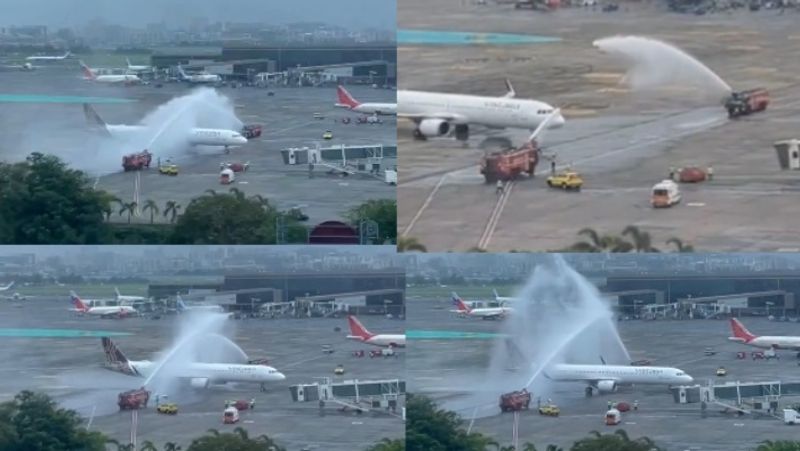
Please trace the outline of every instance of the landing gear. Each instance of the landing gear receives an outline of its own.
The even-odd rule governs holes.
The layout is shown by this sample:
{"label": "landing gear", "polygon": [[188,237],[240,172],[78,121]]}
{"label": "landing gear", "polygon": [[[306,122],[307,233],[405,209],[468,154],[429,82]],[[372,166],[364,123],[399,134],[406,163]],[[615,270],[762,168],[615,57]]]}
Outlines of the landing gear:
{"label": "landing gear", "polygon": [[428,138],[418,129],[420,128],[415,128],[413,132],[413,136],[415,140],[425,141]]}
{"label": "landing gear", "polygon": [[230,154],[230,150],[229,146],[225,146],[224,148],[225,154]]}
{"label": "landing gear", "polygon": [[799,351],[796,355],[796,358],[800,359],[800,353]]}
{"label": "landing gear", "polygon": [[467,124],[455,124],[455,136],[457,140],[462,141],[467,141],[469,137],[469,128]]}
{"label": "landing gear", "polygon": [[588,397],[592,397],[593,395],[593,388],[590,386],[585,388],[585,396]]}
{"label": "landing gear", "polygon": [[262,392],[266,392],[266,388],[265,384],[261,383],[263,384],[260,384],[260,391]]}

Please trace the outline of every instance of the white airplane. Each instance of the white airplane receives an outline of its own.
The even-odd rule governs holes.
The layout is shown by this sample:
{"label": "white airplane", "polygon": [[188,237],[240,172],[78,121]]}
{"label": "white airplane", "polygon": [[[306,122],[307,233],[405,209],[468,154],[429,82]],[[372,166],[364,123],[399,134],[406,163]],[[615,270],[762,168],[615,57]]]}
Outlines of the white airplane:
{"label": "white airplane", "polygon": [[179,294],[177,297],[177,312],[182,313],[188,311],[202,311],[220,313],[224,313],[224,309],[219,305],[197,305],[187,306],[183,301]]}
{"label": "white airplane", "polygon": [[133,296],[121,295],[121,294],[117,287],[115,287],[116,300],[121,303],[124,302],[132,303],[133,302],[143,302],[148,300],[148,297],[138,296]]}
{"label": "white airplane", "polygon": [[[537,100],[517,99],[511,83],[506,79],[508,91],[506,95],[501,97],[494,97],[402,90],[398,91],[397,97],[399,106],[397,117],[410,119],[416,123],[414,138],[423,140],[432,137],[448,136],[453,130],[457,140],[466,141],[469,137],[469,125],[473,124],[498,129],[513,128],[534,130],[552,114],[557,111],[553,106]],[[554,118],[549,121],[548,128],[556,128],[564,125],[565,121],[559,110]]]}
{"label": "white airplane", "polygon": [[218,83],[222,81],[220,76],[215,74],[201,73],[197,74],[187,75],[184,71],[181,65],[178,65],[178,69],[182,80],[192,83]]}
{"label": "white airplane", "polygon": [[6,291],[10,289],[15,285],[15,281],[11,281],[7,286],[0,286],[0,292]]}
{"label": "white airplane", "polygon": [[591,397],[592,390],[602,393],[614,392],[618,386],[633,384],[665,384],[669,385],[688,384],[692,382],[693,378],[680,369],[668,367],[642,366],[612,365],[562,364],[556,364],[542,372],[546,378],[556,381],[575,381],[588,383],[586,394]]}
{"label": "white airplane", "polygon": [[17,292],[16,292],[11,295],[0,296],[0,298],[10,301],[24,301],[28,299],[27,297]]}
{"label": "white airplane", "polygon": [[152,72],[153,69],[152,66],[144,65],[132,65],[129,59],[127,58],[126,57],[127,68],[129,71],[139,73],[148,72]]}
{"label": "white airplane", "polygon": [[30,56],[26,58],[26,61],[40,61],[44,62],[51,61],[59,61],[64,60],[68,58],[72,55],[70,51],[68,51],[62,56]]}
{"label": "white airplane", "polygon": [[730,321],[731,328],[734,336],[727,339],[758,348],[778,350],[783,349],[797,351],[800,356],[800,336],[757,336],[748,331],[742,323],[738,319],[732,318]]}
{"label": "white airplane", "polygon": [[505,297],[499,296],[499,295],[496,289],[493,289],[493,293],[496,301],[499,303],[511,303],[516,302],[520,300],[520,298],[510,297]]}
{"label": "white airplane", "polygon": [[[177,377],[188,380],[192,388],[206,388],[211,384],[223,384],[229,382],[244,382],[259,383],[263,392],[267,382],[274,382],[286,380],[286,376],[274,368],[264,364],[207,363],[194,362],[181,369]],[[146,360],[134,361],[128,360],[124,355],[108,337],[102,337],[101,339],[106,358],[106,364],[110,369],[130,375],[147,378],[160,363]]]}
{"label": "white airplane", "polygon": [[[188,144],[192,146],[202,145],[211,146],[221,146],[225,148],[226,153],[229,152],[229,148],[243,145],[249,141],[241,133],[233,130],[201,128],[194,128],[190,130],[188,138]],[[109,136],[118,138],[140,134],[148,129],[148,127],[139,125],[106,124],[103,120],[89,104],[84,104],[84,113],[91,126],[98,126]]]}
{"label": "white airplane", "polygon": [[397,115],[397,103],[377,103],[373,102],[361,103],[354,99],[348,91],[343,86],[339,85],[337,88],[338,102],[335,106],[349,109],[349,110],[361,113],[377,115]]}
{"label": "white airplane", "polygon": [[99,83],[119,84],[120,83],[129,85],[142,83],[142,80],[137,75],[131,74],[107,75],[98,75],[90,68],[81,61],[79,61],[81,67],[83,71],[85,79],[91,81]]}
{"label": "white airplane", "polygon": [[478,317],[484,319],[501,319],[508,315],[513,313],[513,309],[506,307],[471,308],[465,304],[461,298],[453,291],[451,299],[453,303],[457,308],[454,312],[467,316],[474,317]]}
{"label": "white airplane", "polygon": [[375,346],[395,348],[396,347],[405,347],[406,339],[405,334],[373,334],[365,328],[355,316],[349,315],[348,320],[351,335],[348,335],[347,338]]}
{"label": "white airplane", "polygon": [[71,293],[71,300],[75,308],[71,310],[81,314],[104,317],[106,318],[115,317],[121,318],[138,314],[137,310],[130,306],[103,306],[89,307],[80,299],[73,290]]}
{"label": "white airplane", "polygon": [[16,70],[23,71],[32,71],[41,67],[42,66],[36,66],[29,62],[22,64],[16,64],[0,66],[4,71],[12,71]]}

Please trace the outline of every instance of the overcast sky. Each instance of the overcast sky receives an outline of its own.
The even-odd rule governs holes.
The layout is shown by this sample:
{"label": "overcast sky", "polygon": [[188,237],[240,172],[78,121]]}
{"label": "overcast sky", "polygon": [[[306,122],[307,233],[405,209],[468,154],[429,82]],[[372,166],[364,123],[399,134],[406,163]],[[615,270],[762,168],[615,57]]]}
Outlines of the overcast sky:
{"label": "overcast sky", "polygon": [[170,24],[185,25],[194,17],[207,17],[210,22],[221,21],[260,22],[275,24],[304,21],[337,24],[347,28],[368,28],[395,29],[396,1],[392,0],[138,0],[130,1],[108,0],[0,0],[0,25],[46,25],[54,27],[65,26],[81,26],[93,18],[100,17],[108,22],[132,26],[141,26],[145,24],[164,21]]}

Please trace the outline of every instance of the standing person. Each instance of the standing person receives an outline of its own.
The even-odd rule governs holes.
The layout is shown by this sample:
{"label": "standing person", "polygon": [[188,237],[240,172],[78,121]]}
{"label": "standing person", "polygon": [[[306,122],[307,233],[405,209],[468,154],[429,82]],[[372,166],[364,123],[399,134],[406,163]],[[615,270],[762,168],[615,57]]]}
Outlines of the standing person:
{"label": "standing person", "polygon": [[638,409],[638,400],[634,400],[634,404],[633,405],[634,411],[637,411]]}
{"label": "standing person", "polygon": [[674,181],[675,169],[674,167],[670,167],[669,170],[669,179]]}
{"label": "standing person", "polygon": [[555,159],[554,157],[551,161],[551,176],[555,176],[556,172],[556,164]]}
{"label": "standing person", "polygon": [[707,169],[707,173],[708,179],[709,181],[713,180],[713,167],[709,165],[709,166]]}
{"label": "standing person", "polygon": [[502,195],[504,191],[504,185],[502,180],[498,180],[496,186],[496,194],[498,195]]}

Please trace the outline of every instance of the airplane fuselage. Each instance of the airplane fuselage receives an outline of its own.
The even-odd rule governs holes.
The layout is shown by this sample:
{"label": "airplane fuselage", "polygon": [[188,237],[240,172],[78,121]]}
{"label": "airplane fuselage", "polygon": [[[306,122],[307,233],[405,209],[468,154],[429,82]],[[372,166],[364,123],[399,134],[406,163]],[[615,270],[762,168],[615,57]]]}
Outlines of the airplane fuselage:
{"label": "airplane fuselage", "polygon": [[79,312],[89,315],[97,316],[120,315],[129,315],[139,313],[133,307],[127,306],[100,306],[96,307],[91,307],[86,310],[79,310]]}
{"label": "airplane fuselage", "polygon": [[592,383],[603,381],[612,381],[615,385],[626,384],[685,384],[693,382],[693,378],[678,368],[664,367],[642,366],[604,365],[557,364],[546,370],[547,377],[559,381],[580,381]]}
{"label": "airplane fuselage", "polygon": [[768,349],[800,351],[800,337],[784,336],[759,336],[748,341],[740,338],[730,338],[731,341],[739,342],[751,346],[759,348]]}
{"label": "airplane fuselage", "polygon": [[[226,146],[240,146],[247,143],[247,139],[238,132],[232,130],[200,128],[192,128],[189,134],[188,139],[190,145]],[[138,132],[141,133],[149,128],[143,126],[119,125],[107,124],[106,128],[112,136],[119,136]]]}
{"label": "airplane fuselage", "polygon": [[349,109],[353,111],[362,113],[366,114],[387,115],[397,115],[397,103],[363,103]]}
{"label": "airplane fuselage", "polygon": [[364,338],[356,336],[348,336],[347,338],[375,346],[388,347],[405,347],[406,341],[406,336],[403,334],[379,334],[368,338]]}
{"label": "airplane fuselage", "polygon": [[[259,383],[281,381],[285,379],[285,375],[270,366],[262,365],[249,365],[225,363],[207,363],[195,362],[179,369],[176,377],[188,379],[198,379],[203,378],[215,383],[234,382],[255,382]],[[159,362],[143,361],[129,361],[130,368],[143,377],[148,377],[156,368]]]}

